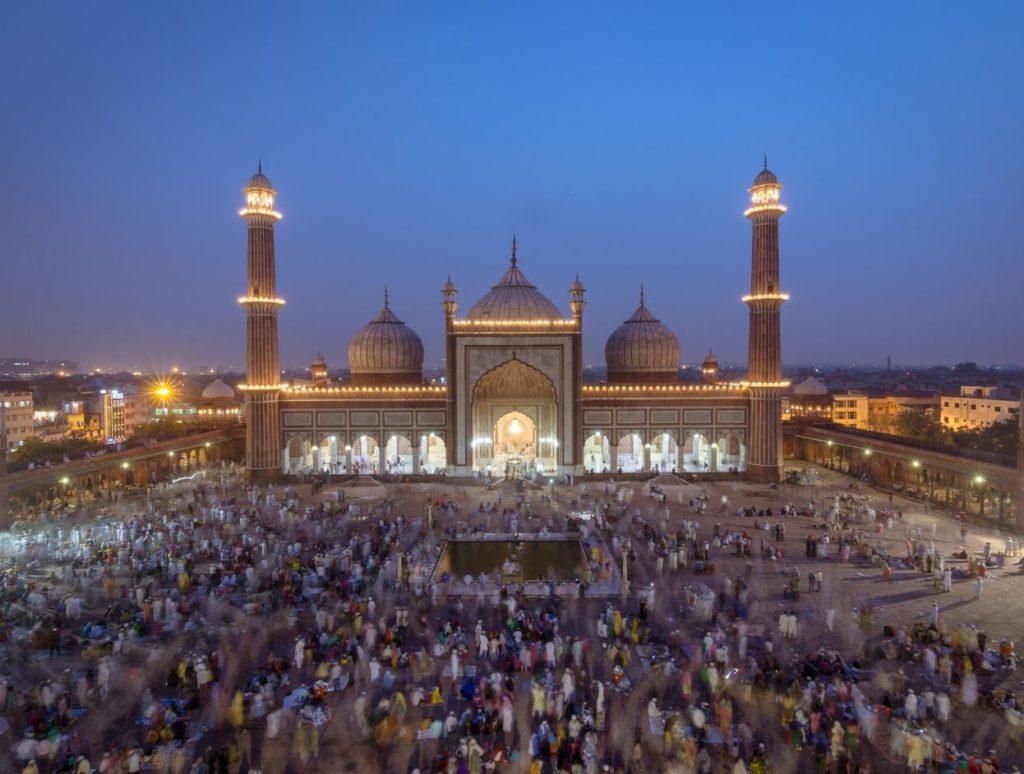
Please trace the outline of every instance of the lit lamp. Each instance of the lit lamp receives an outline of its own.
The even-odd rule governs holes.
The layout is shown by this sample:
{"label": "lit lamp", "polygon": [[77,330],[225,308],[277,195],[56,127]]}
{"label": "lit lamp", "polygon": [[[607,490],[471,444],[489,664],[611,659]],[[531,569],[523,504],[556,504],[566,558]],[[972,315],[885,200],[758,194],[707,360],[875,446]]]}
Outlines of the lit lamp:
{"label": "lit lamp", "polygon": [[522,426],[517,418],[513,418],[509,424],[508,430],[511,434],[516,435],[520,434],[522,431]]}

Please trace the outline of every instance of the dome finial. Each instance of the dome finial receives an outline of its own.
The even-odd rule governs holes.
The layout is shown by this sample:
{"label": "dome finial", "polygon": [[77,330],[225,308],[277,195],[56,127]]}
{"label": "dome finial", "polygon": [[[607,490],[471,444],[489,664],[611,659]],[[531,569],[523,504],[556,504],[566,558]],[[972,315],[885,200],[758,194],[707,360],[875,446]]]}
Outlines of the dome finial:
{"label": "dome finial", "polygon": [[645,292],[644,285],[645,284],[641,283],[640,290],[640,306],[645,308]]}
{"label": "dome finial", "polygon": [[389,295],[388,288],[385,284],[384,289],[384,308],[387,309],[389,308]]}
{"label": "dome finial", "polygon": [[516,236],[514,233],[512,238],[511,259],[511,264],[513,267],[517,266],[517,251]]}
{"label": "dome finial", "polygon": [[261,157],[258,161],[258,174],[263,174],[262,167],[262,161]]}
{"label": "dome finial", "polygon": [[763,169],[766,170],[768,169],[767,164],[767,156],[765,152],[764,157],[764,164]]}

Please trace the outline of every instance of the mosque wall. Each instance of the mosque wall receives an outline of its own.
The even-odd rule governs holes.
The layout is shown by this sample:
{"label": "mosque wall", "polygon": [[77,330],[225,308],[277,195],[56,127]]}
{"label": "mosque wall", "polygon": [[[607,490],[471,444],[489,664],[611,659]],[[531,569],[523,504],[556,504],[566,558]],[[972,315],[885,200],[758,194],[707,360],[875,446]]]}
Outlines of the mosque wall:
{"label": "mosque wall", "polygon": [[434,398],[420,401],[401,400],[395,401],[371,401],[363,400],[343,403],[336,401],[282,401],[282,431],[281,448],[285,446],[289,439],[297,436],[316,444],[333,435],[340,444],[350,444],[358,437],[366,435],[381,443],[391,435],[398,434],[414,439],[419,436],[433,434],[446,441],[447,411],[445,400]]}
{"label": "mosque wall", "polygon": [[695,434],[700,434],[713,440],[734,433],[747,444],[749,418],[748,401],[742,396],[734,396],[687,398],[675,397],[659,398],[650,396],[641,398],[615,397],[583,397],[582,437],[585,439],[599,432],[616,444],[624,435],[637,434],[645,444],[667,432],[679,443],[685,443],[686,439]]}

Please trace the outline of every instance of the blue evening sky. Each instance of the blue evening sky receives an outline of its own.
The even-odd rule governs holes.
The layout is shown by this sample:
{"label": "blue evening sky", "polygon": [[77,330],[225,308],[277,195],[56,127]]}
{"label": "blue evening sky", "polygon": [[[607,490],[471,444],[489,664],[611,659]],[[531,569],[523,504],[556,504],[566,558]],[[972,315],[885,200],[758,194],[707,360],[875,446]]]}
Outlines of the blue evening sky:
{"label": "blue evening sky", "polygon": [[745,362],[750,234],[741,210],[764,153],[783,183],[782,285],[793,297],[783,310],[786,363],[827,362],[1022,362],[1024,255],[1019,212],[1024,175],[1023,6],[1020,2],[750,3],[421,2],[417,3],[162,3],[8,2],[0,29],[0,162],[2,166],[0,356],[74,357],[85,367],[243,364],[243,313],[234,300],[245,288],[245,225],[237,216],[244,184],[260,157],[279,194],[278,267],[283,365],[307,364],[320,349],[332,366],[345,364],[348,337],[379,311],[385,283],[395,311],[424,338],[428,365],[440,362],[443,323],[439,289],[450,271],[465,311],[505,271],[512,232],[518,235],[522,270],[562,309],[576,271],[588,287],[584,354],[602,363],[605,337],[635,309],[641,281],[653,311],[679,335],[684,362],[699,361],[711,345],[723,361]]}

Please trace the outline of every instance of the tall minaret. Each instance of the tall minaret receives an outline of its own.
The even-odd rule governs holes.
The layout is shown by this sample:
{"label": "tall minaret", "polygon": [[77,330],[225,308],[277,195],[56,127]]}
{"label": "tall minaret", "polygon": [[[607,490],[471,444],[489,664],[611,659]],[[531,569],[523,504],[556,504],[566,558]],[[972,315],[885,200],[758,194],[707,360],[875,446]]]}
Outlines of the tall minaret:
{"label": "tall minaret", "polygon": [[6,529],[10,528],[9,507],[9,496],[7,478],[7,445],[5,421],[5,411],[0,401],[0,529]]}
{"label": "tall minaret", "polygon": [[1018,439],[1017,450],[1018,454],[1017,477],[1017,496],[1015,501],[1016,507],[1016,523],[1019,528],[1024,526],[1024,394],[1022,394],[1018,406]]}
{"label": "tall minaret", "polygon": [[243,190],[246,195],[246,206],[240,212],[248,227],[247,269],[248,279],[247,294],[238,300],[246,309],[247,382],[243,387],[246,394],[246,456],[247,474],[253,479],[266,480],[276,478],[281,472],[282,439],[278,397],[281,386],[277,313],[284,300],[277,298],[274,239],[274,224],[283,216],[274,210],[275,192],[259,164],[258,170]]}
{"label": "tall minaret", "polygon": [[747,472],[752,480],[774,482],[782,479],[782,391],[786,385],[782,379],[780,309],[789,296],[780,292],[778,220],[787,210],[779,201],[779,193],[782,187],[774,173],[768,170],[766,160],[764,168],[756,177],[750,189],[752,206],[743,213],[752,221],[751,294],[742,298],[750,309],[748,377],[751,394],[750,439]]}

